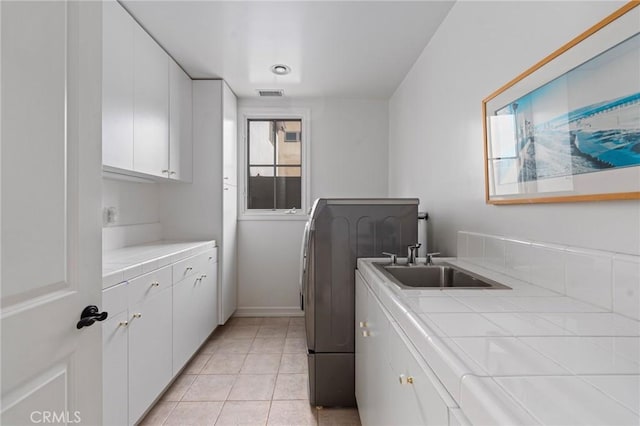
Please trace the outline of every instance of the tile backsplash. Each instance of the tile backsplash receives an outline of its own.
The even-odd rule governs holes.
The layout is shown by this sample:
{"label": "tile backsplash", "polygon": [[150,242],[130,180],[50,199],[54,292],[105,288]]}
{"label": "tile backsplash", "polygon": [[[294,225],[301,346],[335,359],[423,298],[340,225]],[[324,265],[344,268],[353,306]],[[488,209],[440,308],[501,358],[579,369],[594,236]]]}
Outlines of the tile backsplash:
{"label": "tile backsplash", "polygon": [[155,223],[126,225],[120,226],[111,226],[103,227],[102,232],[102,240],[103,252],[117,249],[129,246],[142,244],[162,240],[162,227],[160,222]]}
{"label": "tile backsplash", "polygon": [[616,313],[640,320],[640,256],[593,250],[547,243],[463,231],[459,231],[457,239],[459,258],[466,261],[554,291]]}

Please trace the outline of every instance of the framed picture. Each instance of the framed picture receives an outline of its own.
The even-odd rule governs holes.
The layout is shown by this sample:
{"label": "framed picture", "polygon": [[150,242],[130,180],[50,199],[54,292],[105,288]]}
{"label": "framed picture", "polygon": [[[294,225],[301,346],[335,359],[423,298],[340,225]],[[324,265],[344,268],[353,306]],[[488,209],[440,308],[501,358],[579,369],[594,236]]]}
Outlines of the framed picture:
{"label": "framed picture", "polygon": [[490,204],[516,204],[628,199],[640,199],[640,24],[640,2],[632,1],[551,54],[483,100],[482,104],[484,137],[486,201]]}

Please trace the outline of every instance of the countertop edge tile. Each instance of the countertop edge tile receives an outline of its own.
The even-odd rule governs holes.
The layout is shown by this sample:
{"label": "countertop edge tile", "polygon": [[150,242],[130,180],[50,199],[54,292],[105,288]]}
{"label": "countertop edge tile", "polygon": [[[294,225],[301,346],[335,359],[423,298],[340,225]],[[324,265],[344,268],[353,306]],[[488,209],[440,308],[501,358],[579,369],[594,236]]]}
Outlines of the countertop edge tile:
{"label": "countertop edge tile", "polygon": [[217,246],[215,239],[203,241],[158,241],[135,246],[130,246],[108,251],[103,253],[103,288],[107,288],[122,282],[153,271],[185,258],[202,253]]}

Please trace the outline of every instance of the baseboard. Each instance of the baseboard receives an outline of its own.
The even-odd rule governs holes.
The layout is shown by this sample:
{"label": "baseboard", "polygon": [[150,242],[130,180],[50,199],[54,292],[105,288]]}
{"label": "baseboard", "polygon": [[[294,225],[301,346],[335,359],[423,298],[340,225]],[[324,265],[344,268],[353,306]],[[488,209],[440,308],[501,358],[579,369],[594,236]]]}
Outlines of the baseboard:
{"label": "baseboard", "polygon": [[234,312],[233,317],[300,317],[304,315],[304,312],[298,307],[240,307]]}

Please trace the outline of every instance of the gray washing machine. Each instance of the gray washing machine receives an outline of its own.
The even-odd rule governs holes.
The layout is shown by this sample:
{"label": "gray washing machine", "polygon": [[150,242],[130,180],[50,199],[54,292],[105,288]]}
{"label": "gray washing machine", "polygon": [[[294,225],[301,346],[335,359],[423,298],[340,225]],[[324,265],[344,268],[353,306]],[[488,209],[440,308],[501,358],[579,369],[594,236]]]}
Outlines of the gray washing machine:
{"label": "gray washing machine", "polygon": [[315,200],[304,234],[301,261],[301,304],[304,309],[308,355],[310,405],[316,406],[334,406],[351,407],[356,405],[355,394],[355,272],[357,259],[361,257],[382,257],[383,252],[395,253],[402,257],[409,246],[418,242],[418,199],[320,199]]}

